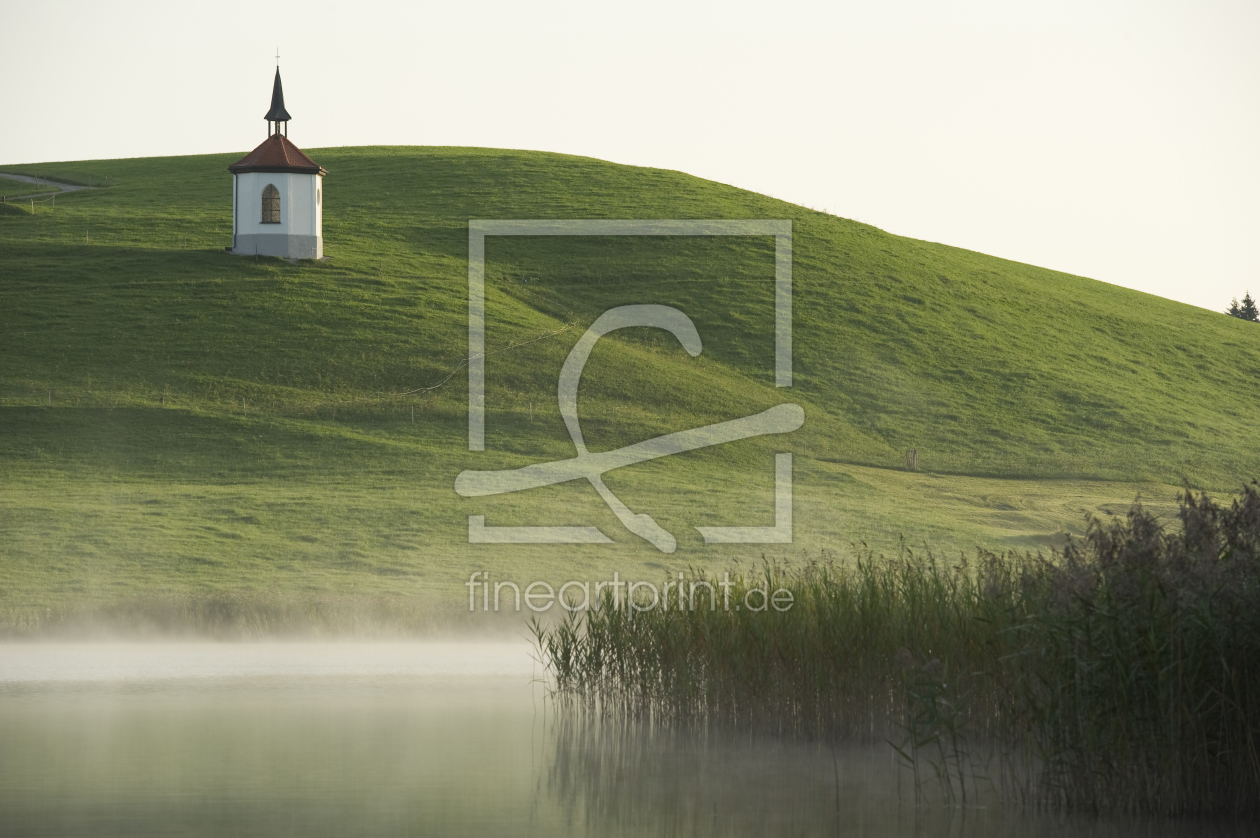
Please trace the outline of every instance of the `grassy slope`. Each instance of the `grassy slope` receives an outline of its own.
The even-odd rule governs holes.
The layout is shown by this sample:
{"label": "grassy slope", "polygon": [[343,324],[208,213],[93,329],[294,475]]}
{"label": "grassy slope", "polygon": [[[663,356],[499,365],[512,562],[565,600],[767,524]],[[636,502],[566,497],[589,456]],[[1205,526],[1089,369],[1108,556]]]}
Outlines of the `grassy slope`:
{"label": "grassy slope", "polygon": [[[495,577],[598,578],[606,572],[712,562],[760,551],[703,548],[692,524],[771,523],[769,464],[776,449],[796,452],[797,548],[814,550],[864,537],[885,546],[901,535],[945,547],[1041,543],[1080,525],[1082,511],[1126,503],[1138,492],[1164,506],[1182,481],[1229,492],[1260,469],[1250,438],[1260,414],[1242,379],[1260,366],[1260,330],[1248,323],[1102,283],[914,240],[687,175],[543,153],[441,148],[342,148],[311,151],[326,168],[326,262],[297,264],[224,255],[230,236],[230,155],[2,167],[6,171],[74,179],[111,177],[111,188],[65,197],[54,210],[0,215],[0,520],[0,597],[12,607],[67,598],[110,599],[140,588],[234,587],[421,593],[456,591],[472,569],[489,568]],[[608,482],[632,508],[653,514],[680,539],[680,552],[667,558],[625,532],[589,489],[571,485],[473,502],[456,497],[450,486],[460,469],[520,464],[573,453],[554,403],[556,372],[580,331],[610,304],[648,301],[677,305],[696,320],[706,351],[692,360],[664,335],[630,330],[600,344],[588,366],[581,395],[583,427],[594,450],[762,409],[789,398],[806,407],[807,425],[789,439],[750,441],[609,474]],[[495,239],[488,245],[488,453],[465,451],[466,225],[469,218],[789,218],[794,222],[795,387],[773,388],[771,322],[772,243],[758,239]],[[595,523],[619,543],[605,548],[492,548],[464,544],[465,516],[479,512],[491,523]],[[911,446],[928,474],[896,472]]]}

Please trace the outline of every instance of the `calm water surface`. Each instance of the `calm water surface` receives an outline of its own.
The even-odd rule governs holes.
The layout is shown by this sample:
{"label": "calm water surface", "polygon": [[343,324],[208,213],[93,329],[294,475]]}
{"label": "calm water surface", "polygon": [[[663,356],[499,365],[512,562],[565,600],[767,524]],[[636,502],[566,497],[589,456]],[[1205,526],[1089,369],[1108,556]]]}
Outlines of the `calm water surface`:
{"label": "calm water surface", "polygon": [[887,747],[832,750],[809,744],[739,736],[662,734],[559,720],[545,702],[526,643],[0,644],[0,835],[362,836],[680,835],[1169,836],[1251,834],[1230,826],[1024,816],[988,802],[965,809],[914,804],[907,772],[898,770]]}

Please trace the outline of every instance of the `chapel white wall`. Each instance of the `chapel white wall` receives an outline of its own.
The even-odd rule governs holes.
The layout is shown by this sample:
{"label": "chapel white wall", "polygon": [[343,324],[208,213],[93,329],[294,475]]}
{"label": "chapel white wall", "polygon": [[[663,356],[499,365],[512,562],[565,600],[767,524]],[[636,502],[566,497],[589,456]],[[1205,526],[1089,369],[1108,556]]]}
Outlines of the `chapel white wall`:
{"label": "chapel white wall", "polygon": [[[316,174],[292,173],[245,172],[235,175],[234,239],[236,253],[246,255],[253,253],[301,258],[322,258],[322,178]],[[262,194],[267,185],[274,185],[280,194],[280,223],[262,223]]]}
{"label": "chapel white wall", "polygon": [[[237,234],[273,235],[282,234],[317,236],[322,234],[322,208],[316,205],[317,189],[321,188],[319,176],[315,174],[287,173],[246,172],[237,175],[237,204],[235,230]],[[279,224],[262,224],[262,194],[267,185],[274,185],[280,193],[281,208]]]}

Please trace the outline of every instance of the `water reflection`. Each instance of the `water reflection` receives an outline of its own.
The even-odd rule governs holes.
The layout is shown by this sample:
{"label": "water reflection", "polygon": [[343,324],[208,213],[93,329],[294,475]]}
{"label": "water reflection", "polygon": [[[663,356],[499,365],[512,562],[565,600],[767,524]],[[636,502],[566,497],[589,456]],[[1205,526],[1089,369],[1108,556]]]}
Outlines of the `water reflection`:
{"label": "water reflection", "polygon": [[[959,809],[915,805],[906,781],[884,747],[830,749],[810,744],[699,732],[673,733],[561,716],[544,707],[525,644],[399,644],[0,645],[0,833],[28,835],[748,835],[1012,835],[1151,836],[1204,835],[1205,827],[1020,817],[998,807]],[[1218,826],[1217,835],[1244,834],[1244,830]]]}
{"label": "water reflection", "polygon": [[1251,835],[1255,826],[1219,823],[1173,823],[1024,813],[999,805],[993,785],[980,784],[979,798],[966,808],[942,805],[929,784],[917,805],[911,772],[897,763],[888,745],[830,747],[819,743],[792,742],[764,736],[736,736],[710,731],[665,731],[635,724],[602,722],[561,716],[548,737],[552,748],[547,766],[549,799],[563,812],[563,824],[571,834],[594,835],[754,836],[758,835],[999,837],[1150,838]]}

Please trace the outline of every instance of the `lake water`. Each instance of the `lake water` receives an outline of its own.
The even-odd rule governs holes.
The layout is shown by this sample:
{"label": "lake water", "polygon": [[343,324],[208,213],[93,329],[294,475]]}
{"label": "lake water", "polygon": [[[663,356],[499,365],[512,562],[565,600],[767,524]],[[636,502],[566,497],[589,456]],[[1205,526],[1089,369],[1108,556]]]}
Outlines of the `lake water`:
{"label": "lake water", "polygon": [[1024,815],[988,800],[965,808],[915,803],[907,771],[898,769],[887,746],[839,749],[762,737],[670,734],[575,723],[545,704],[527,643],[342,643],[0,644],[0,835],[181,836],[852,835],[1153,837],[1251,834],[1242,827]]}

